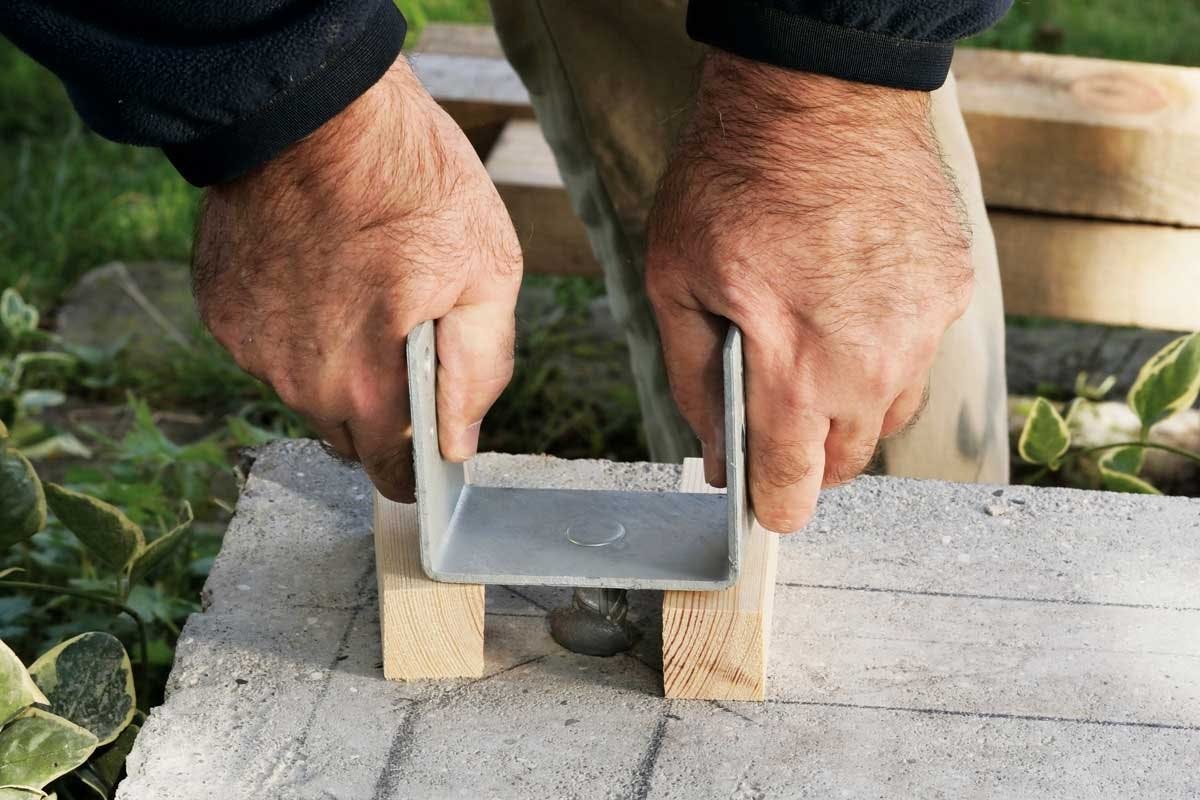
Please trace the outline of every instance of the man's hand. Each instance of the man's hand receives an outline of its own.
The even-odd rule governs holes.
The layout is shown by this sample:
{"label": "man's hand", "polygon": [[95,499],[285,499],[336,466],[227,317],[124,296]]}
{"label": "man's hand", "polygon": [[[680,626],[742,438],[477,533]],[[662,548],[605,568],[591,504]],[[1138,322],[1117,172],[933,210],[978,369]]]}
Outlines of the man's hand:
{"label": "man's hand", "polygon": [[405,351],[405,336],[422,320],[437,319],[439,437],[445,458],[463,461],[475,453],[481,419],[512,375],[515,302],[521,276],[520,248],[504,206],[464,134],[432,101],[401,58],[371,90],[322,128],[255,172],[209,191],[200,216],[194,258],[195,291],[202,318],[243,369],[273,385],[286,404],[306,415],[321,436],[344,457],[361,461],[379,491],[393,500],[411,500],[413,488]]}
{"label": "man's hand", "polygon": [[801,528],[813,514],[819,488],[849,481],[870,463],[879,439],[900,431],[921,408],[928,373],[944,330],[967,309],[973,277],[964,213],[930,125],[927,94],[867,86],[763,65],[715,52],[705,62],[696,104],[663,180],[650,221],[646,282],[661,330],[668,372],[678,405],[704,445],[707,479],[719,485],[724,457],[720,351],[726,319],[743,329],[745,350],[750,493],[756,514],[763,526],[783,533]]}

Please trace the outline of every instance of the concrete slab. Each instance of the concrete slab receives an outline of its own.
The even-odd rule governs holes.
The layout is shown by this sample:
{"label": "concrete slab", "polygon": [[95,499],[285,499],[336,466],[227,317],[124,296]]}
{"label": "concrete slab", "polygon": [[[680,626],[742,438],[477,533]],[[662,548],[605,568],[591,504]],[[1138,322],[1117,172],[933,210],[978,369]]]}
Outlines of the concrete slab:
{"label": "concrete slab", "polygon": [[[1165,798],[1200,796],[1200,500],[868,478],[825,494],[813,525],[781,543],[769,701],[763,704],[668,701],[661,697],[659,594],[635,593],[631,613],[645,636],[631,654],[602,660],[565,653],[547,635],[544,613],[568,598],[564,588],[489,587],[486,674],[482,679],[404,684],[382,681],[371,541],[369,485],[359,471],[330,461],[312,442],[285,442],[261,451],[206,589],[207,607],[185,627],[165,704],[153,712],[134,750],[118,800],[491,798],[1064,797],[1135,796]],[[678,468],[491,455],[480,458],[478,480],[494,484],[670,490],[678,481]]]}

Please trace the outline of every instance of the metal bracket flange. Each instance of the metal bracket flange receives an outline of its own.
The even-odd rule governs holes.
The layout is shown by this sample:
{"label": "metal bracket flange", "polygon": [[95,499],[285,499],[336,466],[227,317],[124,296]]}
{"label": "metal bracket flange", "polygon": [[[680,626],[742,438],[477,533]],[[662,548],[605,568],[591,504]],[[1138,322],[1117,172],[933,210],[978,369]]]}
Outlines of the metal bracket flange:
{"label": "metal bracket flange", "polygon": [[434,580],[463,583],[690,590],[721,590],[736,583],[742,544],[750,525],[745,470],[745,416],[741,335],[732,325],[723,349],[727,492],[722,494],[511,488],[472,486],[463,465],[443,460],[438,443],[436,407],[436,342],[434,322],[424,322],[408,336],[407,355],[422,569]]}

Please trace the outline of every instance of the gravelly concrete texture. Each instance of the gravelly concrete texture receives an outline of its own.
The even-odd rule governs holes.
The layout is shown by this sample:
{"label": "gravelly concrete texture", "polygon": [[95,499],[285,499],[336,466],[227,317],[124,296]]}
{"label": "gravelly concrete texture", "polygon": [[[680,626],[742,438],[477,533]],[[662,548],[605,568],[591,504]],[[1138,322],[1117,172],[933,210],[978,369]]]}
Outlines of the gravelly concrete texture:
{"label": "gravelly concrete texture", "polygon": [[[370,523],[370,486],[359,472],[331,461],[311,442],[285,442],[261,451],[206,589],[206,609],[185,627],[165,704],[153,712],[135,748],[118,800],[504,798],[1147,797],[1200,797],[1200,501],[868,478],[825,494],[814,523],[781,544],[769,700],[762,704],[663,700],[656,593],[635,594],[632,614],[645,636],[633,653],[605,660],[575,655],[557,647],[546,632],[545,612],[568,598],[566,589],[488,587],[487,674],[483,679],[401,684],[382,680]],[[483,456],[476,476],[480,482],[670,490],[679,469],[660,465],[615,465],[513,456]]]}

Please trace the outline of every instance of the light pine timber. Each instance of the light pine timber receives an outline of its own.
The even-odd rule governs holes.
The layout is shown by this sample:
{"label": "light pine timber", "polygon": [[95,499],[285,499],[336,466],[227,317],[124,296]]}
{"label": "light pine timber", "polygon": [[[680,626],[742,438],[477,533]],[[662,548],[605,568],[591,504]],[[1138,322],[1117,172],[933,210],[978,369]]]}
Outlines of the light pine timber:
{"label": "light pine timber", "polygon": [[[1200,231],[1160,225],[1112,222],[993,210],[988,213],[997,240],[1006,312],[1116,325],[1129,325],[1170,330],[1195,330],[1200,324]],[[592,255],[583,226],[573,213],[550,149],[535,121],[517,120],[509,122],[485,164],[507,206],[522,244],[527,272],[601,276],[601,268]]]}
{"label": "light pine timber", "polygon": [[1079,216],[1197,226],[1200,220],[1200,69],[1085,58],[962,48],[953,61],[960,102],[979,165],[985,199],[990,206]]}
{"label": "light pine timber", "polygon": [[573,212],[553,155],[536,122],[531,120],[514,120],[506,125],[484,163],[508,210],[521,244],[523,258],[528,271],[560,275],[600,276],[602,272],[592,253],[584,225]]}
{"label": "light pine timber", "polygon": [[[735,586],[719,592],[666,591],[663,600],[663,670],[665,694],[668,698],[759,701],[766,700],[766,676],[771,634],[779,537],[754,523],[743,546],[739,579]],[[687,459],[684,463],[680,489],[684,492],[717,492],[705,482],[702,459]]]}
{"label": "light pine timber", "polygon": [[[1076,57],[965,48],[957,51],[953,62],[960,102],[979,166],[988,206],[1095,218],[1200,226],[1200,99],[1200,69]],[[493,30],[485,25],[428,25],[413,63],[432,94],[465,129],[531,115],[527,91],[505,60]]]}
{"label": "light pine timber", "polygon": [[420,564],[418,524],[415,504],[397,504],[376,493],[374,509],[374,531],[385,678],[395,680],[431,679],[482,676],[484,667],[485,586],[436,582],[426,576]]}
{"label": "light pine timber", "polygon": [[1200,328],[1200,230],[1132,223],[1118,223],[994,211],[988,213],[995,235],[1001,270],[1005,309],[1009,313],[1170,330],[1194,330]]}

